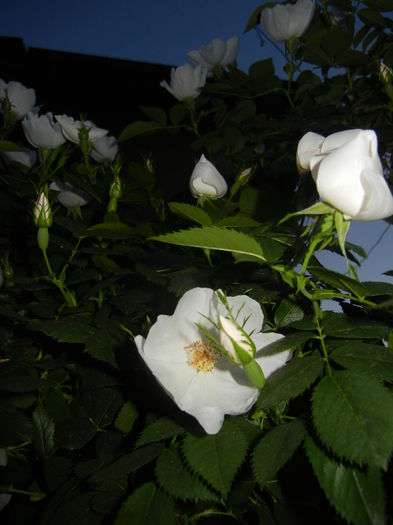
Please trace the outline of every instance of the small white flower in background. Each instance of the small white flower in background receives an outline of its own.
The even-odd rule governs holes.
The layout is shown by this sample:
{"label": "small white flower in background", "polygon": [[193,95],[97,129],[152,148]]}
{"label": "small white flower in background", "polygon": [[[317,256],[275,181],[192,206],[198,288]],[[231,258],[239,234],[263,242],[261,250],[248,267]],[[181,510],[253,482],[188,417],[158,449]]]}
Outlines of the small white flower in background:
{"label": "small white flower in background", "polygon": [[118,145],[115,137],[111,136],[103,136],[92,143],[93,148],[90,152],[91,157],[98,162],[102,162],[106,160],[113,162],[118,152]]}
{"label": "small white flower in background", "polygon": [[73,118],[66,115],[56,115],[55,117],[61,128],[63,134],[66,139],[76,144],[80,144],[79,132],[83,124],[88,131],[88,133],[90,142],[93,142],[102,137],[108,134],[108,130],[103,129],[98,127],[92,122],[87,120],[85,121],[75,121]]}
{"label": "small white flower in background", "polygon": [[37,155],[35,151],[27,148],[23,148],[23,151],[12,151],[2,152],[1,154],[4,159],[7,163],[16,162],[25,166],[26,167],[31,168],[35,164],[37,159]]}
{"label": "small white flower in background", "polygon": [[228,187],[226,181],[211,162],[202,154],[200,159],[194,168],[189,183],[190,190],[192,195],[197,198],[199,197],[206,196],[214,198],[218,198],[222,197],[226,194]]}
{"label": "small white flower in background", "polygon": [[82,190],[78,188],[67,182],[63,183],[59,181],[55,181],[50,183],[49,187],[51,190],[59,192],[56,198],[56,200],[62,204],[66,208],[73,208],[83,206],[87,204],[89,199],[88,194]]}
{"label": "small white flower in background", "polygon": [[217,65],[224,67],[234,62],[237,57],[239,46],[239,38],[235,36],[226,41],[222,40],[218,38],[214,38],[210,44],[201,46],[199,51],[195,50],[187,53],[188,60],[195,65],[200,65],[207,68],[210,72]]}
{"label": "small white flower in background", "polygon": [[311,132],[305,135],[299,143],[297,160],[302,169],[311,171],[314,180],[321,200],[329,204],[344,214],[346,218],[365,221],[382,219],[393,215],[393,197],[384,177],[382,164],[378,155],[378,147],[377,136],[373,130],[352,129],[334,133],[325,138]]}
{"label": "small white flower in background", "polygon": [[31,145],[37,148],[53,149],[65,143],[66,139],[63,134],[59,123],[54,121],[53,115],[50,111],[44,115],[39,116],[32,112],[28,112],[22,122],[23,130],[26,138]]}
{"label": "small white flower in background", "polygon": [[[1,512],[4,508],[9,502],[12,496],[11,494],[1,493],[0,494],[0,510]],[[0,467],[2,466],[6,466],[8,461],[7,454],[5,450],[4,449],[0,449]]]}
{"label": "small white flower in background", "polygon": [[177,100],[182,101],[188,98],[195,98],[199,96],[200,90],[205,84],[208,70],[200,65],[194,68],[189,63],[176,68],[172,68],[171,73],[170,85],[165,81],[161,81],[160,85],[168,90]]}
{"label": "small white flower in background", "polygon": [[[215,339],[219,338],[218,329],[211,322],[218,324],[218,316],[227,314],[224,306],[219,300],[215,291],[207,288],[194,288],[184,294],[178,303],[173,316],[160,315],[150,329],[146,339],[139,335],[134,338],[139,353],[158,381],[175,402],[180,409],[195,417],[208,434],[216,434],[221,430],[225,415],[238,415],[247,412],[256,401],[260,391],[251,385],[242,367],[235,364],[218,352],[206,338],[204,331],[196,325],[203,326]],[[263,315],[260,305],[254,300],[244,295],[226,298],[231,311],[238,312],[237,320],[250,337],[256,348],[256,359],[266,378],[285,364],[291,352],[287,351],[265,357],[258,355],[258,351],[284,336],[276,333],[262,333]]]}
{"label": "small white flower in background", "polygon": [[35,90],[31,88],[27,88],[19,82],[15,81],[11,81],[7,83],[0,79],[0,112],[3,113],[3,104],[7,98],[11,106],[11,110],[14,114],[16,119],[19,120],[23,118],[28,112],[34,109],[36,98]]}
{"label": "small white flower in background", "polygon": [[264,30],[271,39],[276,42],[286,41],[293,38],[299,38],[307,29],[313,17],[315,6],[314,0],[297,0],[296,4],[277,4],[273,7],[263,9],[261,13],[261,23]]}

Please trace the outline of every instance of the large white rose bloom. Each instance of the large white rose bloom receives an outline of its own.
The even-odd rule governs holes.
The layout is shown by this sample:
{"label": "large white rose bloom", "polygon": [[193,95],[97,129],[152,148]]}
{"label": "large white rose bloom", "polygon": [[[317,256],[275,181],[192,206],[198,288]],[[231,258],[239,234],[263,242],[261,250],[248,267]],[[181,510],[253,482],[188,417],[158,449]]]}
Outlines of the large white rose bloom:
{"label": "large white rose bloom", "polygon": [[372,130],[353,129],[334,133],[326,137],[310,132],[303,136],[298,145],[297,154],[297,164],[300,171],[310,171],[316,184],[317,190],[321,199],[343,213],[349,219],[365,221],[387,218],[393,214],[393,198],[383,174],[383,168],[378,153],[378,143],[376,133]]}
{"label": "large white rose bloom", "polygon": [[201,46],[200,50],[194,50],[187,53],[188,60],[195,65],[200,65],[206,68],[210,71],[217,65],[223,66],[224,67],[234,62],[237,57],[239,46],[239,37],[235,36],[226,41],[218,38],[213,39],[210,44]]}
{"label": "large white rose bloom", "polygon": [[[178,303],[173,316],[160,315],[151,328],[146,339],[139,335],[135,337],[135,343],[141,356],[158,381],[172,398],[180,409],[195,417],[208,434],[217,434],[222,426],[225,414],[238,415],[247,412],[256,401],[260,391],[251,385],[242,367],[236,365],[212,347],[197,324],[203,325],[218,341],[219,335],[218,331],[206,317],[217,323],[219,314],[226,315],[226,309],[219,300],[214,290],[206,288],[194,288],[184,294]],[[263,314],[259,303],[245,295],[240,295],[227,298],[229,306],[234,315],[240,312],[237,318],[239,323],[250,336],[256,347],[256,360],[261,367],[266,378],[285,364],[291,352],[287,351],[262,358],[259,351],[267,345],[283,337],[276,333],[261,333],[263,321]]]}

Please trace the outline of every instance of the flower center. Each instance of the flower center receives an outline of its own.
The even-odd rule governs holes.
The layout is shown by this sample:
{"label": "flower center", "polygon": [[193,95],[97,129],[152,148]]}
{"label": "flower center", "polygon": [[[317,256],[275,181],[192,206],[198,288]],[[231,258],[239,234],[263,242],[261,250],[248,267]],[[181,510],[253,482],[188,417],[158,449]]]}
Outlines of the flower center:
{"label": "flower center", "polygon": [[211,343],[198,340],[190,345],[185,346],[185,349],[189,355],[188,359],[188,363],[199,371],[204,372],[208,372],[212,371],[214,367],[216,362],[221,358],[221,353],[213,348]]}

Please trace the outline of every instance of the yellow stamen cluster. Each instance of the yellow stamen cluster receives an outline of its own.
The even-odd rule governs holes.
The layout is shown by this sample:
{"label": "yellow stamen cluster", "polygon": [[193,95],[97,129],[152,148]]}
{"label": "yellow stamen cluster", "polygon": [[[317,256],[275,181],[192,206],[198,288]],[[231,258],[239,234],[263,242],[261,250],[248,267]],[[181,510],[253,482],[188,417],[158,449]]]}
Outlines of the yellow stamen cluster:
{"label": "yellow stamen cluster", "polygon": [[214,349],[209,342],[197,340],[197,341],[189,345],[185,346],[185,350],[189,353],[188,363],[199,371],[204,372],[208,372],[212,371],[214,367],[216,362],[221,358],[221,353]]}

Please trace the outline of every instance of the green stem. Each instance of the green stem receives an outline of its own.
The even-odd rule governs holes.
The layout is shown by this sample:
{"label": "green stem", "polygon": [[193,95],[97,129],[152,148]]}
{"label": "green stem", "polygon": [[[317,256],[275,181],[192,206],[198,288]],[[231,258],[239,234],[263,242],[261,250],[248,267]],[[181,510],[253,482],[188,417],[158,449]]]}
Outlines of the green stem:
{"label": "green stem", "polygon": [[318,337],[321,343],[321,346],[324,357],[324,361],[326,362],[328,373],[331,377],[332,373],[327,350],[325,342],[325,337],[322,328],[320,324],[321,311],[319,303],[317,301],[313,301],[313,306],[315,315],[314,316],[314,321],[316,325],[318,332]]}
{"label": "green stem", "polygon": [[68,307],[73,307],[77,306],[77,302],[75,297],[73,293],[69,291],[62,280],[57,278],[51,267],[47,254],[46,250],[41,250],[48,270],[49,276],[53,284],[59,289],[63,296],[66,302]]}
{"label": "green stem", "polygon": [[40,492],[28,491],[14,488],[10,486],[0,485],[0,491],[4,493],[13,494],[17,494],[26,495],[31,497],[35,499],[41,499],[45,497],[47,493]]}

